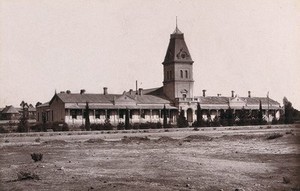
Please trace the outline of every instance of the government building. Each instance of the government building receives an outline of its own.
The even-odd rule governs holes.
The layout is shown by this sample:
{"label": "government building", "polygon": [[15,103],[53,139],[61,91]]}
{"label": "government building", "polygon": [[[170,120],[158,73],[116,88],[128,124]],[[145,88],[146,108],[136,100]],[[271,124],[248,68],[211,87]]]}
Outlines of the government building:
{"label": "government building", "polygon": [[119,94],[110,94],[107,87],[104,87],[102,93],[88,93],[83,90],[75,94],[69,90],[56,93],[49,102],[37,106],[37,122],[42,124],[43,120],[49,122],[64,122],[72,126],[79,126],[85,124],[84,114],[87,102],[89,107],[89,117],[91,123],[104,123],[107,118],[113,126],[125,121],[125,111],[130,111],[130,123],[163,122],[163,109],[166,108],[167,112],[167,121],[171,124],[175,124],[180,111],[184,110],[184,114],[190,125],[196,120],[197,103],[200,103],[203,119],[207,119],[208,114],[213,120],[215,116],[219,116],[221,110],[233,109],[235,113],[244,109],[250,112],[257,112],[261,101],[265,120],[271,121],[274,117],[279,118],[282,109],[279,103],[268,97],[252,97],[249,90],[247,97],[238,97],[233,90],[230,97],[224,97],[219,94],[215,96],[210,96],[206,95],[206,90],[202,90],[203,94],[200,96],[194,96],[193,64],[194,62],[184,39],[184,34],[176,27],[175,31],[170,35],[170,40],[163,63],[163,86],[158,88],[146,89],[138,88],[129,90]]}

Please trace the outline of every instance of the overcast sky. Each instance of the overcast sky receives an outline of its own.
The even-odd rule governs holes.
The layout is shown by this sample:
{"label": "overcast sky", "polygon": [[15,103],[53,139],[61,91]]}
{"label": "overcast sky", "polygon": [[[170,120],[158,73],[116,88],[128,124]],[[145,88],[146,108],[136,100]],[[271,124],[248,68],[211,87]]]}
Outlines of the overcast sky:
{"label": "overcast sky", "polygon": [[270,97],[281,103],[284,95],[300,110],[300,0],[188,0],[183,1],[165,0],[64,0],[0,0],[0,107],[7,105],[13,105],[18,106],[22,100],[32,104],[49,101],[54,94],[55,90],[59,92],[69,89],[73,92],[78,92],[82,89],[86,89],[87,93],[103,93],[103,87],[107,85],[109,93],[121,93],[125,90],[135,89],[135,79],[141,88],[161,87],[163,78],[163,68],[162,64],[169,41],[170,35],[175,30],[175,19],[177,15],[179,29],[184,33],[186,42],[194,63],[194,96],[202,95],[202,89],[207,89],[207,95],[215,95],[219,93],[229,97],[232,89],[240,96],[247,96],[247,91],[251,90],[253,96],[266,96],[270,91]]}

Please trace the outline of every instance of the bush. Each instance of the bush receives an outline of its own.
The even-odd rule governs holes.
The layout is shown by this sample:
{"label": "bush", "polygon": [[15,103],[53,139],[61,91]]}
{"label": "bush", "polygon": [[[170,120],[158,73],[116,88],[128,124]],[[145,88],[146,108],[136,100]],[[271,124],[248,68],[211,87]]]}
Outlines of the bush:
{"label": "bush", "polygon": [[[113,130],[113,126],[109,123],[106,123],[102,124],[92,124],[90,125],[90,129],[93,131],[98,131],[109,130]],[[84,126],[83,127],[85,130]]]}
{"label": "bush", "polygon": [[0,126],[0,133],[8,133],[8,129],[7,131],[4,127]]}
{"label": "bush", "polygon": [[49,127],[49,124],[36,124],[30,127],[31,131],[38,132],[46,132],[48,127]]}
{"label": "bush", "polygon": [[143,123],[139,124],[139,128],[142,129],[159,129],[163,127],[161,123],[159,122],[155,123],[153,122],[146,122],[148,123]]}
{"label": "bush", "polygon": [[267,140],[275,139],[283,136],[282,134],[278,133],[274,133],[270,135],[267,137]]}
{"label": "bush", "polygon": [[40,138],[36,138],[35,141],[36,142],[40,142],[42,140]]}
{"label": "bush", "polygon": [[51,124],[51,128],[54,132],[59,131],[69,131],[69,127],[67,123],[63,122],[55,122]]}
{"label": "bush", "polygon": [[19,180],[27,180],[29,179],[40,180],[39,176],[37,174],[29,172],[21,171],[19,172],[17,172],[18,181]]}
{"label": "bush", "polygon": [[177,126],[180,128],[184,127],[188,127],[188,121],[187,121],[185,116],[184,118],[184,110],[181,110],[180,114],[177,119]]}
{"label": "bush", "polygon": [[121,122],[117,125],[117,129],[120,130],[125,130],[125,123]]}
{"label": "bush", "polygon": [[43,154],[41,153],[33,153],[32,152],[31,157],[34,161],[34,162],[41,161],[43,157]]}

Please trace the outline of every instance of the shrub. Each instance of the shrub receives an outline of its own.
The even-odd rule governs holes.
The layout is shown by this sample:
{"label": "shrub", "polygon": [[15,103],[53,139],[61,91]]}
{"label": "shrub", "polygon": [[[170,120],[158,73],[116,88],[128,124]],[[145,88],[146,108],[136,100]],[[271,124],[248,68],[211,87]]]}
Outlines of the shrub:
{"label": "shrub", "polygon": [[103,124],[91,124],[90,127],[91,130],[93,131],[97,130],[95,131],[111,130],[113,129],[113,126],[109,123],[105,123]]}
{"label": "shrub", "polygon": [[132,129],[138,129],[142,126],[140,124],[136,123],[132,124],[133,125],[129,124],[129,128]]}
{"label": "shrub", "polygon": [[282,134],[278,133],[274,133],[270,135],[267,137],[267,140],[275,139],[283,136]]}
{"label": "shrub", "polygon": [[32,152],[31,157],[34,161],[34,162],[41,161],[43,157],[43,154],[41,153],[33,153]]}
{"label": "shrub", "polygon": [[34,173],[23,171],[19,171],[21,172],[17,172],[18,181],[19,180],[27,180],[29,179],[40,180],[40,179],[38,175]]}
{"label": "shrub", "polygon": [[35,141],[36,142],[40,142],[42,140],[40,138],[36,138]]}
{"label": "shrub", "polygon": [[117,129],[120,130],[125,130],[125,123],[121,122],[117,125]]}
{"label": "shrub", "polygon": [[180,128],[189,126],[188,125],[188,121],[187,121],[185,116],[184,115],[184,110],[181,110],[180,115],[178,117],[177,122],[177,126]]}
{"label": "shrub", "polygon": [[48,127],[49,127],[50,124],[37,124],[35,125],[34,125],[30,127],[31,131],[38,132],[46,132]]}
{"label": "shrub", "polygon": [[51,124],[51,128],[54,132],[59,131],[69,131],[69,128],[67,123],[63,122],[55,122]]}
{"label": "shrub", "polygon": [[7,131],[4,127],[0,126],[0,133],[8,133],[8,129]]}

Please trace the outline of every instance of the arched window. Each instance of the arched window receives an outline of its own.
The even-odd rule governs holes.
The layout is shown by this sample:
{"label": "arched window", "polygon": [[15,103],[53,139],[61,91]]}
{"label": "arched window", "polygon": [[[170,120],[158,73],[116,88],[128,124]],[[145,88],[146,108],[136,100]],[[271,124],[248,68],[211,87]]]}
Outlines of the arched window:
{"label": "arched window", "polygon": [[183,72],[184,71],[180,70],[180,75],[182,79],[183,77]]}
{"label": "arched window", "polygon": [[185,77],[188,78],[188,72],[189,71],[185,70]]}

